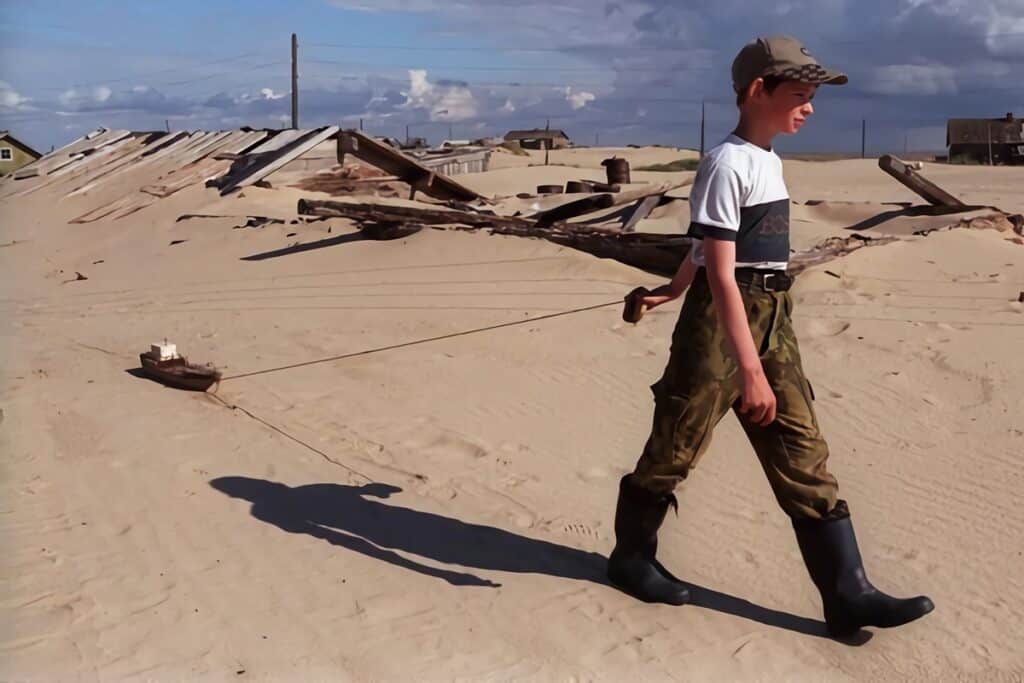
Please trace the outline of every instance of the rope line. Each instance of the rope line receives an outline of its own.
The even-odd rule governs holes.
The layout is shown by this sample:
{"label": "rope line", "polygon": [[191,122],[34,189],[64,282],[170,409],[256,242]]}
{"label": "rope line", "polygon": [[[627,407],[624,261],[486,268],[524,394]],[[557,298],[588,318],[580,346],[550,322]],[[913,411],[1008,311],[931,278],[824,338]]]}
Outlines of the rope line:
{"label": "rope line", "polygon": [[328,462],[344,469],[364,479],[370,483],[376,480],[351,467],[331,457],[324,452],[294,436],[282,429],[260,417],[243,407],[233,403],[229,403],[216,394],[210,392],[209,396],[221,404],[225,407],[234,411],[240,411],[252,419],[262,424],[270,429],[295,442],[318,455]]}
{"label": "rope line", "polygon": [[622,305],[622,300],[615,301],[549,314],[478,328],[421,339],[314,360],[239,374],[221,378],[221,382],[266,374],[361,356],[449,339],[555,318],[608,307]]}

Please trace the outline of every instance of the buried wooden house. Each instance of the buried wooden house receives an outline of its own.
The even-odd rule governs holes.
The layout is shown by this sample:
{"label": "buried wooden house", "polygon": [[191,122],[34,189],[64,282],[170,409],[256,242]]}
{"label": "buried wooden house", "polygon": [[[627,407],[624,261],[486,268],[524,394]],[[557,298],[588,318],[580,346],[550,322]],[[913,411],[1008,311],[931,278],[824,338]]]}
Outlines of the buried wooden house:
{"label": "buried wooden house", "polygon": [[1005,117],[994,119],[970,119],[966,118],[950,119],[947,125],[947,143],[950,163],[964,163],[1006,165],[1024,165],[1024,119],[1014,117],[1013,113],[1007,113]]}

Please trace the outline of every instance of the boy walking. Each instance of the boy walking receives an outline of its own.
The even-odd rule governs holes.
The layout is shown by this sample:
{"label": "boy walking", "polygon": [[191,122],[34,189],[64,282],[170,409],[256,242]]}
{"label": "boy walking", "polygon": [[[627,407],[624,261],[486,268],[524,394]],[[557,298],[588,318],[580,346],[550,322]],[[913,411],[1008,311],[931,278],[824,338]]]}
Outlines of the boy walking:
{"label": "boy walking", "polygon": [[658,530],[670,506],[679,508],[673,493],[706,450],[714,427],[731,407],[736,413],[758,457],[780,506],[790,517],[809,574],[821,594],[826,624],[833,637],[848,637],[864,626],[892,627],[917,619],[934,609],[927,596],[898,600],[877,590],[866,578],[846,502],[837,499],[837,482],[827,469],[828,447],[819,430],[813,407],[813,390],[804,375],[791,317],[790,277],[786,274],[789,254],[789,197],[783,178],[781,161],[771,148],[775,135],[796,133],[813,111],[811,102],[820,84],[845,85],[848,76],[822,67],[796,39],[778,36],[761,38],[743,48],[732,63],[732,79],[741,116],[736,130],[701,161],[690,197],[693,248],[670,283],[652,291],[638,290],[630,294],[649,309],[688,293],[672,337],[670,356],[662,378],[652,386],[655,402],[652,431],[634,472],[621,479],[615,519],[616,545],[608,561],[608,577],[618,587],[642,600],[680,605],[689,601],[687,588],[668,574],[655,558]]}

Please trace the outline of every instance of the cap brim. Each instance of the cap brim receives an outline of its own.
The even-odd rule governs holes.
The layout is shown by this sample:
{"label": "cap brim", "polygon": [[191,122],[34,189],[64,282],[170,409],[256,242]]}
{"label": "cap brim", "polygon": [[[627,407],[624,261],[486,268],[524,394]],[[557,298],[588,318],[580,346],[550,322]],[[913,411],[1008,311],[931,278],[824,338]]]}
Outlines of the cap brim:
{"label": "cap brim", "polygon": [[811,82],[821,85],[821,84],[834,85],[843,85],[847,84],[849,80],[847,75],[841,72],[825,69],[825,73],[822,77]]}
{"label": "cap brim", "polygon": [[779,76],[787,80],[791,80],[803,83],[817,85],[825,84],[836,85],[842,85],[848,83],[847,74],[826,68],[818,64],[808,64],[806,65],[785,67],[771,70],[768,74]]}

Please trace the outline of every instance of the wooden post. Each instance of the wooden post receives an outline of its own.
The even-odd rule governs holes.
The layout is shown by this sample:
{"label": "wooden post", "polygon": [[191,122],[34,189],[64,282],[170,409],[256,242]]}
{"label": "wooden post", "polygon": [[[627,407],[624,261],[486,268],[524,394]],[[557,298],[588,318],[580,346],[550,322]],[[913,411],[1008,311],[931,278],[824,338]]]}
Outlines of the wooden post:
{"label": "wooden post", "polygon": [[[551,142],[550,138],[546,138],[543,143],[545,148],[545,166],[549,165],[549,154],[550,150]],[[548,131],[550,130],[550,119],[547,119],[546,124],[545,130]]]}
{"label": "wooden post", "polygon": [[292,129],[298,129],[298,78],[297,55],[298,47],[297,36],[294,32],[291,36],[291,111]]}
{"label": "wooden post", "polygon": [[962,207],[964,203],[935,184],[920,174],[913,168],[901,160],[891,155],[885,155],[879,158],[878,164],[880,168],[893,177],[906,187],[934,205],[939,206]]}
{"label": "wooden post", "polygon": [[862,119],[862,137],[861,154],[861,158],[866,158],[866,119]]}

